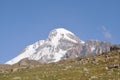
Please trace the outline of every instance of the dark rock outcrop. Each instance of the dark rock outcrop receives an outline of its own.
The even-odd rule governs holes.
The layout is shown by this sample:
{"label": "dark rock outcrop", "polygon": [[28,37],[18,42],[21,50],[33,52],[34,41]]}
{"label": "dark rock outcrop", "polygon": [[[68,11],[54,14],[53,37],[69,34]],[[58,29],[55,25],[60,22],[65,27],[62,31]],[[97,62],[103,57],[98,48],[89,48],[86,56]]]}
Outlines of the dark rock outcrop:
{"label": "dark rock outcrop", "polygon": [[112,50],[116,50],[120,49],[120,45],[115,44],[117,45],[112,45],[110,48],[111,52]]}

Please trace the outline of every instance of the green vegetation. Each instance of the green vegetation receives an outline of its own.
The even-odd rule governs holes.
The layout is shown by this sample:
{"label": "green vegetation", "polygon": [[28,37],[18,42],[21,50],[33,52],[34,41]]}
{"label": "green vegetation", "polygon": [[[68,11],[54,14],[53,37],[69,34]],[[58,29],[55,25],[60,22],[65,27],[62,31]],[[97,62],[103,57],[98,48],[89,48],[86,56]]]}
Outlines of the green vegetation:
{"label": "green vegetation", "polygon": [[38,67],[35,67],[31,69],[25,69],[21,71],[17,71],[13,72],[12,71],[7,73],[0,73],[0,80],[120,80],[120,51],[118,50],[114,51],[113,51],[99,55],[91,56],[87,56],[81,59],[68,59],[63,61],[57,62],[59,63],[43,64]]}

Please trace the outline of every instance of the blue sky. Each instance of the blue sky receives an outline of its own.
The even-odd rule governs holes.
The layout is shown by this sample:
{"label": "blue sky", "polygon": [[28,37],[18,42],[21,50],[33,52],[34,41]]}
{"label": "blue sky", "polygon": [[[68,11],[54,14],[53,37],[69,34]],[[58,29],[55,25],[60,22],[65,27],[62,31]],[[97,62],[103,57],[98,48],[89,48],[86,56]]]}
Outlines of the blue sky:
{"label": "blue sky", "polygon": [[77,35],[80,39],[85,41],[88,40],[93,40],[110,41],[110,42],[119,44],[120,42],[120,36],[119,38],[120,32],[120,0],[0,0],[0,50],[0,63],[3,63],[11,59],[19,54],[26,46],[31,44],[37,41],[42,39],[46,39],[49,33],[52,29],[62,27],[67,29],[71,31]]}

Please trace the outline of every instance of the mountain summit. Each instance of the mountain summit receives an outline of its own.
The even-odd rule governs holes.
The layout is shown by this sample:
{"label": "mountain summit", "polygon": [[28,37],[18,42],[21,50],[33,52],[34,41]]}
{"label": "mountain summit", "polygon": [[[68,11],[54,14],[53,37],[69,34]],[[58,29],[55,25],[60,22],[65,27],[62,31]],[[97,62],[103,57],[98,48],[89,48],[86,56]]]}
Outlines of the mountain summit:
{"label": "mountain summit", "polygon": [[30,60],[34,60],[38,61],[42,63],[46,63],[57,62],[61,60],[63,60],[68,58],[72,58],[81,57],[86,55],[90,55],[95,53],[99,53],[106,52],[110,50],[111,43],[105,42],[95,41],[97,40],[93,41],[94,40],[85,42],[81,40],[73,33],[63,28],[57,28],[59,29],[55,29],[51,31],[47,39],[45,40],[41,40],[33,44],[26,47],[18,56],[7,62],[4,64],[12,64],[10,65],[17,63],[22,60],[26,58]]}

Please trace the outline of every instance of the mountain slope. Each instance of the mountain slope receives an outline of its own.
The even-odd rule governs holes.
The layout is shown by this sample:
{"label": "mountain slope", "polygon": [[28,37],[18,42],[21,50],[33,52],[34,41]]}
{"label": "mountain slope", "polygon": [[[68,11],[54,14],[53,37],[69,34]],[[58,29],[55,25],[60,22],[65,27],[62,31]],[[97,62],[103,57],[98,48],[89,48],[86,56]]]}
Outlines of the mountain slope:
{"label": "mountain slope", "polygon": [[0,80],[60,80],[58,79],[63,80],[120,80],[120,48],[119,50],[115,50],[100,54],[97,54],[93,56],[87,56],[80,58],[69,59],[60,61],[61,62],[46,64],[39,64],[39,66],[36,66],[32,68],[31,67],[27,65],[28,66],[22,66],[14,67],[14,65],[12,65],[11,69],[6,68],[6,70],[2,69],[0,69],[5,71],[0,71]]}

